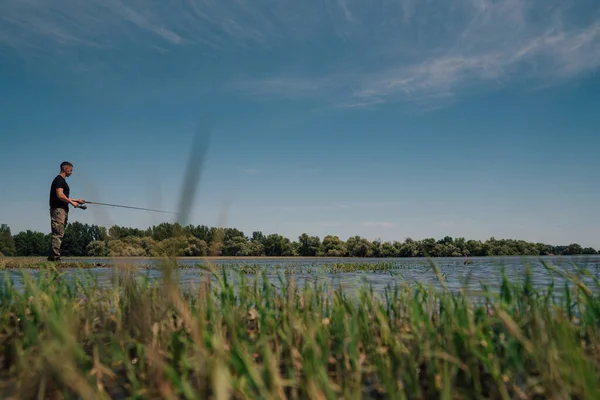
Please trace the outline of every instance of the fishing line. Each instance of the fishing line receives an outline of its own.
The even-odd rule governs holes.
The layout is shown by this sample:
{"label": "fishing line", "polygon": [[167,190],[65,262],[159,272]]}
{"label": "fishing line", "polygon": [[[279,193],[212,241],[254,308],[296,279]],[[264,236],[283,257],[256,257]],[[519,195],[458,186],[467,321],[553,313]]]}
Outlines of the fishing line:
{"label": "fishing line", "polygon": [[115,207],[133,209],[149,211],[162,213],[177,214],[179,213],[175,212],[167,211],[138,207],[130,206],[114,204],[98,202],[89,201],[85,201],[85,204],[77,207],[85,210],[88,208],[84,205],[87,204],[91,204]]}

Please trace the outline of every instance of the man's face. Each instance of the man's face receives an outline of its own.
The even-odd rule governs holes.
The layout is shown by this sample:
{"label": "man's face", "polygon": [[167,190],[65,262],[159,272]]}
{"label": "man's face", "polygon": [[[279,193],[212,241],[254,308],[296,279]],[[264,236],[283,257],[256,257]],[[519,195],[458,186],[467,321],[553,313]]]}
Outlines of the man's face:
{"label": "man's face", "polygon": [[69,166],[65,166],[64,169],[64,170],[66,177],[69,177],[72,173],[73,168]]}

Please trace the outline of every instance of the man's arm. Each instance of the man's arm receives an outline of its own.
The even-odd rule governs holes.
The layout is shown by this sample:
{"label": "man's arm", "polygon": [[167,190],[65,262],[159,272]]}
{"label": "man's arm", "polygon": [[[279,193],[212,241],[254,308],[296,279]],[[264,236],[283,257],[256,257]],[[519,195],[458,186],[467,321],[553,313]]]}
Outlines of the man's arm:
{"label": "man's arm", "polygon": [[64,193],[63,188],[57,188],[56,191],[57,197],[61,200],[72,205],[74,207],[78,207],[79,204],[83,204],[85,201],[82,199],[71,199],[67,197]]}

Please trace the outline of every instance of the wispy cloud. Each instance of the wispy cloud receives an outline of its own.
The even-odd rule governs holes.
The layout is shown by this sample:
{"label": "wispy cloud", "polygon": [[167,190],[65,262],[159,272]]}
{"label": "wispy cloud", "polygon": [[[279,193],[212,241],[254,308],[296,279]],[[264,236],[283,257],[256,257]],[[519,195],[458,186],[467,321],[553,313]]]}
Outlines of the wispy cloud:
{"label": "wispy cloud", "polygon": [[[354,33],[362,32],[366,25],[376,32],[376,21],[389,36],[383,39],[375,33],[366,36],[375,50],[358,52],[353,64],[340,62],[331,72],[313,76],[302,76],[284,71],[275,76],[241,83],[240,87],[258,95],[288,98],[324,98],[339,107],[368,107],[392,100],[410,101],[431,109],[453,102],[460,93],[474,89],[483,83],[496,87],[512,83],[528,83],[530,87],[555,85],[597,69],[600,65],[600,9],[587,0],[576,4],[553,1],[524,2],[519,0],[471,0],[464,1],[428,2],[426,6],[408,1],[402,2],[402,11],[369,23],[366,19],[373,14],[353,13],[368,16],[355,22],[356,26],[346,25]],[[361,43],[356,34],[351,40],[358,48]],[[395,21],[403,16],[401,24]]]}
{"label": "wispy cloud", "polygon": [[[411,0],[374,0],[367,2],[356,0],[257,0],[249,3],[236,0],[203,0],[149,1],[99,0],[77,1],[5,0],[0,3],[0,48],[6,46],[30,55],[49,54],[78,54],[76,50],[82,48],[102,51],[131,45],[162,52],[172,48],[187,49],[192,54],[203,48],[226,52],[252,47],[269,50],[276,61],[270,69],[227,78],[236,90],[267,98],[314,99],[324,100],[337,107],[366,107],[393,100],[411,101],[429,109],[454,101],[458,95],[485,83],[494,87],[515,82],[527,82],[536,87],[561,83],[597,69],[600,65],[600,11],[596,0],[433,0],[426,2]],[[286,50],[295,48],[300,52],[312,48],[320,53],[298,55],[297,61],[290,62]],[[331,51],[323,51],[323,39],[331,44]]]}
{"label": "wispy cloud", "polygon": [[511,79],[529,78],[538,81],[553,82],[561,82],[576,75],[593,70],[600,65],[600,22],[593,25],[574,32],[569,32],[548,30],[538,36],[501,48],[491,48],[477,52],[453,51],[441,56],[432,57],[423,62],[413,65],[396,67],[370,76],[361,83],[360,88],[352,92],[353,98],[360,100],[367,104],[380,101],[385,97],[398,93],[402,93],[417,100],[436,100],[443,101],[453,98],[455,88],[460,85],[470,87],[483,81],[498,82]]}
{"label": "wispy cloud", "polygon": [[[350,14],[343,0],[333,7],[328,0],[320,0],[307,2],[260,0],[252,2],[244,2],[237,0],[177,0],[173,1],[151,0],[144,1],[104,0],[90,0],[83,2],[72,0],[51,1],[37,0],[5,0],[0,3],[0,44],[15,47],[30,47],[42,51],[55,51],[60,48],[65,49],[70,46],[87,45],[103,48],[119,48],[125,45],[134,44],[154,49],[174,45],[207,44],[215,48],[224,49],[250,45],[276,46],[289,40],[300,42],[314,38],[327,29],[323,22],[343,13],[346,20]],[[308,24],[299,26],[298,22],[303,20]],[[321,29],[314,30],[321,24]]]}

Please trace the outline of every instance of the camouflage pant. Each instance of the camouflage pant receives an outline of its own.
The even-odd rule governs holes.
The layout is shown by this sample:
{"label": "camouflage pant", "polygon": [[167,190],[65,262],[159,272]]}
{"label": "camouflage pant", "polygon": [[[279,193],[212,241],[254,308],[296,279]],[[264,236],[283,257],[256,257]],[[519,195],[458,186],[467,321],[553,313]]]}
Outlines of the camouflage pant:
{"label": "camouflage pant", "polygon": [[66,225],[68,221],[68,213],[65,209],[59,208],[50,209],[51,223],[51,242],[50,257],[54,259],[60,258],[61,247]]}

